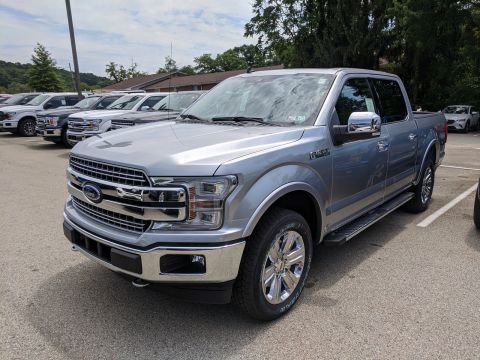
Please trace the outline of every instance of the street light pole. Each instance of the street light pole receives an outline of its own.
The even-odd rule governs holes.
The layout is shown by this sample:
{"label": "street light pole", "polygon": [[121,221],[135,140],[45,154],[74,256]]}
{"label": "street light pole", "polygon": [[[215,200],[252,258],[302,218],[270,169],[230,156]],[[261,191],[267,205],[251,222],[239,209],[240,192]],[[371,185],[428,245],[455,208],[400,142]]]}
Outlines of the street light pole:
{"label": "street light pole", "polygon": [[73,60],[74,65],[75,77],[75,85],[77,92],[79,96],[82,96],[80,85],[80,80],[78,62],[76,48],[74,31],[72,17],[71,13],[70,0],[65,0],[69,29]]}

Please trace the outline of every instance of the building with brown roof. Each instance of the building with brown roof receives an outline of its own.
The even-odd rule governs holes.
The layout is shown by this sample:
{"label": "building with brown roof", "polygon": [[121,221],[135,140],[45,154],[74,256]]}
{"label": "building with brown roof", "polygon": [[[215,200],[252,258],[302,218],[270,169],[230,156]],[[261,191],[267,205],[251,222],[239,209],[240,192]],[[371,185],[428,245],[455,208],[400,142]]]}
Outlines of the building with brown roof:
{"label": "building with brown roof", "polygon": [[[246,70],[234,70],[232,71],[218,72],[192,75],[188,76],[180,76],[169,78],[159,81],[154,82],[144,88],[148,92],[173,92],[180,91],[203,90],[209,90],[222,81],[226,79],[246,72]],[[253,69],[258,71],[267,70],[282,69],[283,65],[272,66]]]}
{"label": "building with brown roof", "polygon": [[167,79],[177,77],[184,76],[186,75],[180,72],[174,72],[176,73],[168,74],[164,73],[158,74],[145,75],[139,76],[122,81],[108,86],[102,89],[104,92],[118,91],[125,90],[123,91],[132,90],[144,90],[150,85],[156,83],[161,82]]}

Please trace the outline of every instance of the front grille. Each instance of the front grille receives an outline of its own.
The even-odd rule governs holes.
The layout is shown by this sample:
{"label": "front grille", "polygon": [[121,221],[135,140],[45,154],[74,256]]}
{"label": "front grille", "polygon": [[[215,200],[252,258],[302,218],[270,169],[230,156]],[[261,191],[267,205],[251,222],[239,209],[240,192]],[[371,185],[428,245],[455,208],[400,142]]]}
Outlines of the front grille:
{"label": "front grille", "polygon": [[117,129],[117,128],[130,127],[135,125],[135,122],[130,120],[112,120],[112,128]]}
{"label": "front grille", "polygon": [[89,127],[90,125],[82,119],[80,118],[69,118],[68,124],[68,128],[70,131],[77,132],[83,132],[90,129],[91,130]]}
{"label": "front grille", "polygon": [[71,155],[70,158],[70,167],[77,172],[94,178],[103,180],[119,184],[134,186],[150,186],[149,182],[144,172],[139,170],[100,162]]}
{"label": "front grille", "polygon": [[144,220],[135,218],[134,217],[114,212],[100,208],[80,200],[74,197],[72,197],[73,206],[79,211],[88,216],[98,221],[115,227],[124,230],[141,233],[145,231],[149,228],[151,221]]}
{"label": "front grille", "polygon": [[456,120],[448,120],[448,124],[453,124],[455,121]]}

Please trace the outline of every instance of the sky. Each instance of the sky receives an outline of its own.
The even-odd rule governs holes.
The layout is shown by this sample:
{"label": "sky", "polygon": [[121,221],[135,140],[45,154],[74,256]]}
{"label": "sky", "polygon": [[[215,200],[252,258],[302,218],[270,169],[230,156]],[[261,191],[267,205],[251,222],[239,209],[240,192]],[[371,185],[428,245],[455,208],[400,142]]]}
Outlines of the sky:
{"label": "sky", "polygon": [[[251,38],[244,38],[244,26],[251,17],[251,0],[75,0],[71,0],[72,12],[80,71],[105,76],[105,65],[111,61],[128,66],[134,61],[138,64],[138,70],[153,73],[164,64],[164,57],[170,54],[171,43],[173,50],[173,57],[179,66],[193,65],[193,58],[208,53],[215,55],[232,47],[256,42]],[[69,62],[73,66],[65,4],[64,0],[32,0],[10,1],[1,0],[0,5],[0,59],[13,62],[28,63],[36,43],[41,43],[50,51],[58,66],[67,69]]]}

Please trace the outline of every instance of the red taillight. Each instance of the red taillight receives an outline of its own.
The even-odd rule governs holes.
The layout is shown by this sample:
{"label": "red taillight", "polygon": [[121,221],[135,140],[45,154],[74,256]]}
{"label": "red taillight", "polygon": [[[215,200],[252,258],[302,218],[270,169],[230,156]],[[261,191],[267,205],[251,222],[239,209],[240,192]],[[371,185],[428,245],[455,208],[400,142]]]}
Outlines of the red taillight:
{"label": "red taillight", "polygon": [[445,138],[445,143],[447,142],[448,132],[448,124],[446,121],[444,126]]}

